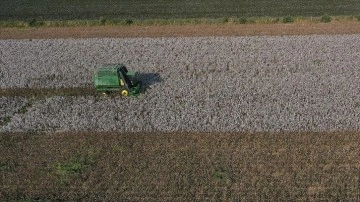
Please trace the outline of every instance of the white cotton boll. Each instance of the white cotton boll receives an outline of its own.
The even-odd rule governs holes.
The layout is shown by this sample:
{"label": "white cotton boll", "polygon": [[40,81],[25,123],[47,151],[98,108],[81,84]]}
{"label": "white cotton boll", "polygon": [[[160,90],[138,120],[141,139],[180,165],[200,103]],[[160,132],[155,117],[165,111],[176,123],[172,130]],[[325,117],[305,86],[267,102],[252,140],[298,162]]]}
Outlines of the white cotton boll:
{"label": "white cotton boll", "polygon": [[4,40],[0,40],[2,51],[0,66],[1,88],[28,87],[32,88],[91,87],[93,70],[99,65],[106,63],[123,63],[131,70],[139,71],[141,80],[147,88],[145,93],[136,98],[113,97],[73,96],[62,97],[57,96],[34,102],[25,113],[16,113],[25,102],[23,98],[0,98],[1,109],[0,115],[13,117],[10,122],[0,128],[0,132],[37,130],[54,131],[115,131],[128,132],[151,131],[324,131],[360,130],[360,66],[359,53],[360,35],[314,36],[278,36],[155,38],[93,39]]}

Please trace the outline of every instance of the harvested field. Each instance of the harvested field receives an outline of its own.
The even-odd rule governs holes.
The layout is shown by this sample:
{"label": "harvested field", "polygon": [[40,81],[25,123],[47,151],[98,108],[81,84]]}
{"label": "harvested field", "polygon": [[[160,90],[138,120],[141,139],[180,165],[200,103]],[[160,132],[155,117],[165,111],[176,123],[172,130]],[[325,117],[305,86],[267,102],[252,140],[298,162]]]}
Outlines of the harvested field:
{"label": "harvested field", "polygon": [[1,50],[0,76],[2,80],[0,84],[2,96],[8,96],[6,89],[15,88],[39,89],[44,88],[91,88],[91,77],[93,69],[99,64],[108,63],[123,63],[131,69],[141,72],[140,78],[147,90],[138,98],[83,96],[65,96],[54,93],[46,97],[34,98],[25,113],[12,113],[10,121],[3,125],[0,131],[29,131],[33,130],[50,131],[120,131],[124,132],[155,131],[337,131],[359,131],[360,115],[360,88],[359,71],[360,39],[359,35],[313,36],[200,37],[180,38],[71,39],[25,40],[0,40]]}
{"label": "harvested field", "polygon": [[0,158],[0,201],[8,201],[126,201],[247,201],[357,201],[360,196],[359,178],[360,134],[356,133],[193,133],[142,133],[128,134],[106,133],[76,133],[51,135],[37,134],[0,134],[1,153]]}

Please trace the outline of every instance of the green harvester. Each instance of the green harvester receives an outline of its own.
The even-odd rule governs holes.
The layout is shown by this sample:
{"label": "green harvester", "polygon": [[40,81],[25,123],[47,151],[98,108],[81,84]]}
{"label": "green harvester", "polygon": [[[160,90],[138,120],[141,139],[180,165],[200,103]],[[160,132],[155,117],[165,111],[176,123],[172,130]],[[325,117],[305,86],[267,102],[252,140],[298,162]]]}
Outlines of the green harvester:
{"label": "green harvester", "polygon": [[105,65],[98,68],[94,71],[93,82],[95,88],[97,92],[101,92],[105,94],[114,93],[120,93],[124,96],[135,96],[139,95],[140,91],[140,85],[136,78],[137,73],[133,71],[128,71],[124,65],[120,64],[116,64],[112,65]]}

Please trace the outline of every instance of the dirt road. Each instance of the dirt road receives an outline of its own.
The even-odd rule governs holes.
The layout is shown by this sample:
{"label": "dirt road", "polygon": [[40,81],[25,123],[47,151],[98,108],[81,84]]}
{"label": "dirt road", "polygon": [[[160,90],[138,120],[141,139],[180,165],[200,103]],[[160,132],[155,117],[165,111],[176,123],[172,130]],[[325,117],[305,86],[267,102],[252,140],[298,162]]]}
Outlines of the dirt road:
{"label": "dirt road", "polygon": [[302,35],[319,34],[323,35],[348,34],[360,34],[360,22],[332,22],[330,23],[305,23],[283,24],[230,24],[212,25],[208,24],[190,25],[169,25],[159,26],[155,25],[151,26],[117,26],[73,27],[61,27],[39,28],[4,28],[0,29],[0,39],[28,39],[51,38],[103,38],[107,37],[114,38],[141,37],[183,37],[206,36],[241,36],[264,35]]}

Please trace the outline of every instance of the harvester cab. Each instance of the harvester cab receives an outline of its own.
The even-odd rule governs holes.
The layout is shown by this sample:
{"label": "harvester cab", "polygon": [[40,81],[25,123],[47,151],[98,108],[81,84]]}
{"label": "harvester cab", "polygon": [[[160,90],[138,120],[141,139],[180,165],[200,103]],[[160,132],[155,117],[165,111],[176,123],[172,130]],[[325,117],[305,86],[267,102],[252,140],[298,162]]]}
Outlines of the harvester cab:
{"label": "harvester cab", "polygon": [[94,71],[94,75],[93,80],[94,86],[97,92],[101,92],[107,94],[114,92],[120,92],[124,96],[137,96],[140,92],[140,85],[136,78],[137,73],[133,71],[128,71],[124,65],[120,64],[116,64],[114,65],[110,65],[102,66],[98,68]]}

